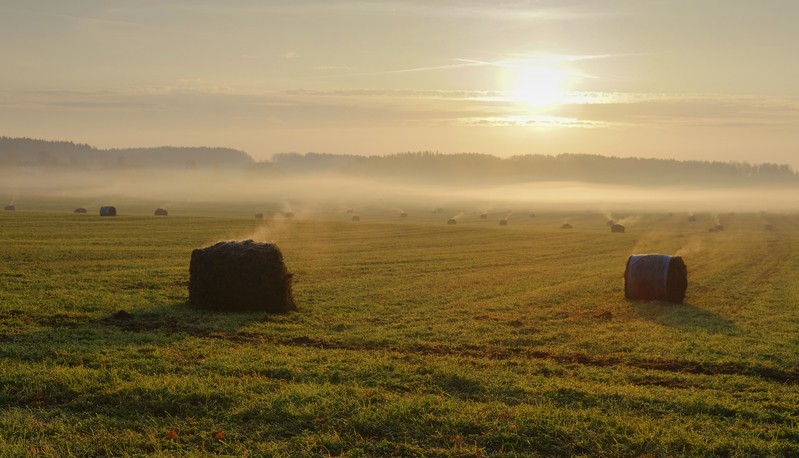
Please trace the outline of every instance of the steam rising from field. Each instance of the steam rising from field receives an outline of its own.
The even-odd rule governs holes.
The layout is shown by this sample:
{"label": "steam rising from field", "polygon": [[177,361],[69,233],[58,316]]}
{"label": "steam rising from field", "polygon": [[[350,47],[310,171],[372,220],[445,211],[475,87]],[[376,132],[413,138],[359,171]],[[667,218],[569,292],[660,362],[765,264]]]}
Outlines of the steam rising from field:
{"label": "steam rising from field", "polygon": [[[269,203],[280,203],[283,213],[294,213],[298,217],[311,217],[315,208],[330,211],[371,205],[389,209],[393,202],[397,208],[446,208],[472,201],[473,208],[487,209],[501,205],[535,207],[540,211],[555,210],[593,210],[613,220],[608,208],[627,213],[667,211],[686,212],[685,202],[691,202],[690,210],[719,213],[732,212],[779,212],[799,210],[795,189],[758,187],[742,188],[661,188],[566,182],[511,183],[497,186],[421,185],[417,182],[383,181],[347,177],[335,174],[286,176],[260,175],[251,171],[209,170],[190,170],[172,171],[160,170],[68,171],[32,169],[0,168],[0,193],[12,197],[11,202],[21,203],[28,196],[70,196],[77,201],[112,202],[120,198],[145,199],[165,203],[162,208],[183,202],[196,202],[250,204],[252,208]],[[635,223],[636,217],[632,216],[616,222],[622,224]]]}

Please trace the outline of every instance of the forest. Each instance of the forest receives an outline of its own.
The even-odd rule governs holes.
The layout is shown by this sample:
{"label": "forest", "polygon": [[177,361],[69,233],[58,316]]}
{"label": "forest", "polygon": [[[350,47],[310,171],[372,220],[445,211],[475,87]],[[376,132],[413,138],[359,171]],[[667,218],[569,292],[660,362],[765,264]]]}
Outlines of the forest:
{"label": "forest", "polygon": [[488,154],[466,153],[446,154],[429,151],[365,156],[349,154],[309,153],[282,153],[273,155],[271,160],[257,161],[245,151],[218,147],[173,147],[106,149],[65,141],[48,141],[23,138],[0,137],[0,167],[42,168],[67,171],[77,169],[165,169],[169,170],[216,169],[246,170],[258,174],[286,177],[313,174],[334,174],[338,176],[424,184],[465,186],[554,181],[571,181],[591,183],[608,183],[641,186],[779,186],[799,184],[799,174],[786,164],[681,160],[577,154],[546,155],[540,154],[518,155],[505,158]]}

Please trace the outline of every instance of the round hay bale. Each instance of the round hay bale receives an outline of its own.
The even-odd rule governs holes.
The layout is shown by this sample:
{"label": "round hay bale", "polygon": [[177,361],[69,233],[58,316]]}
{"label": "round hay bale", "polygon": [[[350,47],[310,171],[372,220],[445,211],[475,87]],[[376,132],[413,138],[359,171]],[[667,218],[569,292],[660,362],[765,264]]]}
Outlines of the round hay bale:
{"label": "round hay bale", "polygon": [[447,222],[448,225],[453,225],[457,224],[457,220],[453,218],[451,220],[450,218]]}
{"label": "round hay bale", "polygon": [[82,207],[78,207],[80,208],[76,208],[74,211],[75,214],[85,214],[87,213],[87,209]]}
{"label": "round hay bale", "polygon": [[506,219],[502,219],[499,221],[499,225],[502,226],[507,226],[508,224],[508,220]]}
{"label": "round hay bale", "polygon": [[564,229],[572,229],[573,227],[572,225],[568,223],[565,223],[559,228]]}
{"label": "round hay bale", "polygon": [[165,209],[161,208],[157,208],[154,213],[154,216],[168,216],[168,211]]}
{"label": "round hay bale", "polygon": [[611,229],[611,232],[616,233],[624,233],[625,231],[625,226],[624,226],[620,224],[613,224],[610,229]]}
{"label": "round hay bale", "polygon": [[256,213],[255,215],[255,219],[259,220],[263,220],[264,216],[263,213]]}
{"label": "round hay bale", "polygon": [[11,204],[4,207],[4,211],[15,211],[16,209],[15,205]]}
{"label": "round hay bale", "polygon": [[632,300],[663,300],[676,303],[683,303],[687,286],[687,269],[682,257],[657,254],[646,254],[644,255],[633,255],[629,257],[626,265],[624,277],[625,281],[625,298]]}
{"label": "round hay bale", "polygon": [[402,217],[408,217],[408,216],[407,212],[403,211],[402,211],[399,216]]}
{"label": "round hay bale", "polygon": [[260,311],[277,313],[297,310],[291,291],[291,282],[292,274],[288,273],[281,252],[274,243],[259,243],[252,240],[240,241],[221,242],[209,247],[194,250],[191,255],[189,290],[189,305],[195,308],[219,311]]}
{"label": "round hay bale", "polygon": [[113,206],[101,206],[99,212],[100,216],[117,216],[117,211],[115,207]]}
{"label": "round hay bale", "polygon": [[487,213],[481,213],[479,217],[481,218],[479,219],[487,219],[488,217]]}
{"label": "round hay bale", "polygon": [[353,221],[359,221],[361,220],[360,216],[356,215],[353,215],[351,219]]}

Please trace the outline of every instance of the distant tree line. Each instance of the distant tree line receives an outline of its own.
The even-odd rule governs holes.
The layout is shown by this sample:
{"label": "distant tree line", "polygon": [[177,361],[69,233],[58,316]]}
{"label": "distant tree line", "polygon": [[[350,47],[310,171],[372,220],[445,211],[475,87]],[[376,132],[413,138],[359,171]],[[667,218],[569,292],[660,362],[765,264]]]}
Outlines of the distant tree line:
{"label": "distant tree line", "polygon": [[217,167],[222,168],[237,168],[249,166],[255,162],[246,152],[228,148],[190,147],[169,147],[110,149],[99,149],[86,144],[78,144],[66,141],[49,141],[26,138],[18,138],[0,137],[0,166],[33,166],[55,168],[155,168],[184,169]]}
{"label": "distant tree line", "polygon": [[274,155],[271,161],[256,162],[246,152],[229,148],[185,147],[130,148],[126,149],[99,149],[89,145],[63,141],[48,141],[25,138],[0,137],[0,167],[9,166],[60,168],[155,168],[178,169],[210,168],[243,169],[258,174],[290,176],[305,173],[335,173],[353,177],[432,184],[472,186],[544,181],[572,181],[637,185],[739,186],[744,185],[799,185],[799,174],[786,164],[704,161],[684,161],[659,159],[631,158],[582,154],[538,155],[521,155],[504,158],[486,154],[444,154],[429,151],[401,153],[381,156],[315,153],[286,153]]}
{"label": "distant tree line", "polygon": [[521,155],[505,158],[484,154],[444,154],[426,151],[379,156],[332,155],[319,153],[280,155],[272,158],[276,169],[283,171],[333,171],[353,176],[437,184],[471,185],[545,181],[573,181],[638,185],[691,185],[724,186],[787,184],[799,184],[799,174],[784,164],[752,164],[745,162],[680,161],[676,160],[613,157],[583,154],[539,155]]}

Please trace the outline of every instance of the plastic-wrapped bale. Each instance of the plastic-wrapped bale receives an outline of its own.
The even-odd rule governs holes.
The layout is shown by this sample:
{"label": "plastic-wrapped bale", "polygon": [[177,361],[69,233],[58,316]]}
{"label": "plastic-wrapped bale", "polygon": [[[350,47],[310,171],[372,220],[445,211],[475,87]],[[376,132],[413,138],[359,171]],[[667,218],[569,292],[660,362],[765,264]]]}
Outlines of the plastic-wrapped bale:
{"label": "plastic-wrapped bale", "polygon": [[644,255],[633,255],[628,258],[624,275],[625,283],[625,298],[632,300],[663,300],[676,303],[683,303],[687,286],[687,268],[682,258],[678,256],[672,256],[660,254],[646,254]]}
{"label": "plastic-wrapped bale", "polygon": [[625,226],[624,226],[620,224],[613,224],[611,227],[611,232],[616,233],[624,233],[625,231]]}
{"label": "plastic-wrapped bale", "polygon": [[291,291],[292,274],[287,271],[281,252],[274,243],[262,243],[247,240],[239,242],[221,242],[209,247],[194,250],[191,256],[189,290],[189,303],[193,308],[221,311],[260,311],[278,313],[296,310]]}
{"label": "plastic-wrapped bale", "polygon": [[11,204],[4,207],[4,211],[15,211],[16,209],[15,205]]}
{"label": "plastic-wrapped bale", "polygon": [[168,216],[168,212],[166,209],[162,208],[157,208],[154,212],[154,216]]}
{"label": "plastic-wrapped bale", "polygon": [[76,208],[74,211],[75,214],[85,214],[87,213],[87,209],[82,207],[78,207],[80,208]]}
{"label": "plastic-wrapped bale", "polygon": [[117,216],[117,211],[115,207],[113,206],[101,206],[99,212],[100,216]]}

